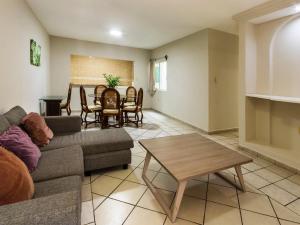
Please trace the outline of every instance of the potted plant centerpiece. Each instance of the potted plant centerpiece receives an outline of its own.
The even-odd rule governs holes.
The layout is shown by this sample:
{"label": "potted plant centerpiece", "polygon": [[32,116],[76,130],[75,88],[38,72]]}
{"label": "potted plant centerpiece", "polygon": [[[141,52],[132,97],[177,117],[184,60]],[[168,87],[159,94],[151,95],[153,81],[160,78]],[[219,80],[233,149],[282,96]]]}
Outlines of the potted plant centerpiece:
{"label": "potted plant centerpiece", "polygon": [[115,87],[120,85],[120,77],[118,76],[114,76],[111,74],[103,74],[104,77],[106,81],[109,88],[115,88]]}

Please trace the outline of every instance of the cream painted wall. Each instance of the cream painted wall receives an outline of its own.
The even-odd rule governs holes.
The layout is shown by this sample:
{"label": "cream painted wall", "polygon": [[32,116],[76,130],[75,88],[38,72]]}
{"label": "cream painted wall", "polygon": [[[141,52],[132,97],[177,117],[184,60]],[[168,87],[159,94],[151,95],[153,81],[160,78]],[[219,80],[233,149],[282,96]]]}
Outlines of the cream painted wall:
{"label": "cream painted wall", "polygon": [[209,90],[208,85],[209,81],[208,60],[208,30],[204,30],[178,40],[156,49],[152,53],[152,57],[155,58],[161,57],[167,54],[169,57],[167,63],[167,91],[158,91],[153,98],[153,108],[164,113],[190,124],[203,130],[208,131],[209,127],[209,117],[208,113],[209,99]]}
{"label": "cream painted wall", "polygon": [[[67,95],[67,90],[70,79],[70,55],[72,54],[92,56],[134,61],[134,86],[138,88],[142,87],[144,90],[144,108],[151,108],[151,98],[147,92],[148,88],[149,65],[150,55],[150,51],[141,49],[98,43],[89,42],[57,37],[51,37],[50,40],[51,44],[50,65],[51,78],[50,83],[50,94],[55,95]],[[71,106],[72,110],[80,110],[80,103],[79,88],[74,88],[72,92],[72,97]],[[93,88],[87,88],[86,90],[87,94],[93,92]],[[92,103],[93,98],[87,97],[89,102]]]}
{"label": "cream painted wall", "polygon": [[153,97],[153,108],[201,129],[210,132],[214,131],[234,128],[238,128],[238,41],[237,36],[210,29],[206,29],[153,50],[152,55],[153,58],[164,56],[165,54],[169,55],[167,68],[168,74],[167,80],[168,84],[168,90],[164,92],[159,90]]}
{"label": "cream painted wall", "polygon": [[238,128],[238,36],[220,31],[209,29],[208,35],[209,57],[209,131],[214,131],[234,128]]}
{"label": "cream painted wall", "polygon": [[[22,106],[28,111],[34,111],[39,112],[39,98],[47,94],[49,77],[49,36],[45,30],[33,14],[31,10],[23,0],[0,0],[0,24],[1,30],[0,41],[1,45],[0,58],[0,103],[0,113],[5,111],[18,104]],[[41,66],[39,67],[32,66],[30,63],[30,39],[34,39],[42,47],[41,60]]]}

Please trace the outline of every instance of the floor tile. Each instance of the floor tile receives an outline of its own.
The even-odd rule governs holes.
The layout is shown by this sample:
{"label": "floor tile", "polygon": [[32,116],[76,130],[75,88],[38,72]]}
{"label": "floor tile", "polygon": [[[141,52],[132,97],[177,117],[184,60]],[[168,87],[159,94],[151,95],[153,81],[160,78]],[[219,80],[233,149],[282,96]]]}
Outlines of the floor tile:
{"label": "floor tile", "polygon": [[273,206],[276,213],[278,217],[278,218],[291,221],[300,223],[300,215],[298,215],[289,209],[290,208],[285,207],[277,202],[273,200],[271,200]]}
{"label": "floor tile", "polygon": [[143,185],[127,181],[124,181],[109,197],[115,199],[132,204],[136,204],[144,193],[146,191],[147,187]]}
{"label": "floor tile", "polygon": [[[142,177],[142,173],[143,169],[137,167],[126,179],[126,180],[142,184],[146,184],[145,183]],[[157,173],[157,172],[149,170],[146,173],[146,175],[151,182],[155,176]]]}
{"label": "floor tile", "polygon": [[242,215],[243,225],[280,225],[277,218],[272,217],[263,215],[256,213],[251,212],[243,210],[241,211]]}
{"label": "floor tile", "polygon": [[243,174],[245,182],[249,183],[250,184],[256,188],[260,188],[270,184],[270,182],[269,182],[257,175],[253,173],[248,173],[244,175]]}
{"label": "floor tile", "polygon": [[92,192],[101,195],[108,196],[122,181],[122,180],[106,176],[100,176],[91,184],[92,186]]}
{"label": "floor tile", "polygon": [[248,210],[259,213],[268,215],[273,216],[275,217],[276,215],[271,204],[269,199],[268,196],[267,196],[263,194],[259,194],[247,192],[238,192],[240,207],[243,209]]}
{"label": "floor tile", "polygon": [[241,225],[241,220],[240,213],[239,209],[227,206],[214,203],[208,201],[206,207],[205,220],[204,224],[207,225]]}
{"label": "floor tile", "polygon": [[177,183],[174,178],[173,179],[170,175],[162,173],[158,173],[158,174],[154,179],[152,183],[157,187],[163,189],[176,192],[175,191],[177,190]]}
{"label": "floor tile", "polygon": [[95,212],[95,216],[96,224],[99,225],[121,225],[128,216],[132,210],[133,206],[122,202],[110,199],[106,199],[96,210]]}
{"label": "floor tile", "polygon": [[285,205],[297,199],[298,198],[294,196],[282,189],[277,186],[272,184],[273,185],[270,185],[261,189],[260,190],[271,197],[273,199],[284,205]]}
{"label": "floor tile", "polygon": [[204,182],[208,182],[208,176],[210,175],[204,175],[202,176],[198,176],[193,178],[194,180],[198,180]]}
{"label": "floor tile", "polygon": [[235,188],[231,188],[217,185],[209,184],[208,187],[207,200],[235,207],[238,207],[238,200],[236,190]]}
{"label": "floor tile", "polygon": [[145,209],[139,208],[141,207],[136,207],[132,212],[125,222],[124,225],[163,225],[166,216],[160,213],[159,213]]}
{"label": "floor tile", "polygon": [[293,202],[288,205],[287,206],[287,207],[299,215],[300,215],[300,199],[297,200]]}
{"label": "floor tile", "polygon": [[264,159],[259,158],[255,158],[253,161],[254,163],[260,166],[265,167],[272,165],[272,162],[268,161]]}
{"label": "floor tile", "polygon": [[132,155],[131,160],[132,158],[131,163],[131,165],[134,166],[138,166],[143,162],[144,158],[145,157],[143,157]]}
{"label": "floor tile", "polygon": [[177,217],[180,218],[188,220],[194,222],[198,223],[202,223],[204,214],[205,202],[204,200],[198,199],[192,197],[184,196],[182,200],[180,208]]}
{"label": "floor tile", "polygon": [[292,176],[287,179],[289,180],[296,184],[300,185],[300,175],[296,174]]}
{"label": "floor tile", "polygon": [[267,169],[275,173],[284,178],[288,177],[294,174],[293,173],[293,172],[287,170],[281,167],[274,165],[267,167]]}
{"label": "floor tile", "polygon": [[282,177],[269,170],[265,169],[261,169],[254,172],[257,176],[258,175],[271,183],[273,183],[283,179]]}
{"label": "floor tile", "polygon": [[300,186],[286,179],[275,183],[278,186],[292,194],[298,197],[300,197]]}
{"label": "floor tile", "polygon": [[[162,168],[161,166],[155,159],[151,158],[149,165],[148,170],[158,171]],[[143,163],[141,163],[138,167],[143,169],[144,165],[144,161]]]}
{"label": "floor tile", "polygon": [[103,175],[104,171],[100,170],[102,171],[92,172],[91,179],[91,183],[95,181],[97,178]]}
{"label": "floor tile", "polygon": [[[228,183],[227,181],[220,177],[214,174],[209,174],[209,183],[215,184],[228,187],[233,187],[232,184]],[[223,175],[233,182],[234,184],[235,182],[235,180],[233,175],[225,174],[227,173],[222,173],[222,175]]]}
{"label": "floor tile", "polygon": [[207,187],[207,183],[195,180],[189,180],[185,190],[184,194],[189,196],[196,197],[204,199],[206,198]]}
{"label": "floor tile", "polygon": [[123,169],[120,167],[110,169],[109,171],[105,173],[105,175],[121,179],[125,179],[135,168],[136,167],[130,165],[129,164],[128,169]]}
{"label": "floor tile", "polygon": [[[155,198],[150,190],[148,189],[145,194],[144,194],[140,200],[137,205],[144,208],[160,212],[165,213]],[[158,189],[158,190],[162,197],[164,199],[168,206],[171,206],[172,201],[174,197],[174,193],[169,191],[161,190]]]}
{"label": "floor tile", "polygon": [[[235,169],[236,168],[229,168],[231,169],[227,169],[228,172],[229,170],[232,174],[237,175]],[[242,167],[241,166],[242,174],[245,174],[250,172],[250,171]]]}
{"label": "floor tile", "polygon": [[291,221],[280,220],[281,225],[300,225],[298,223],[290,222]]}
{"label": "floor tile", "polygon": [[95,194],[92,194],[93,206],[95,210],[106,198],[106,197]]}
{"label": "floor tile", "polygon": [[94,222],[93,206],[92,201],[85,201],[87,202],[82,202],[81,217],[81,225],[87,224],[93,222]]}
{"label": "floor tile", "polygon": [[195,225],[196,223],[191,222],[177,218],[175,222],[176,223],[172,223],[168,217],[164,225]]}
{"label": "floor tile", "polygon": [[81,194],[82,202],[86,201],[90,201],[92,198],[91,192],[91,188],[90,184],[84,184],[83,186],[82,184],[81,190]]}
{"label": "floor tile", "polygon": [[242,165],[243,168],[245,168],[250,171],[254,171],[258,170],[262,168],[263,167],[255,163],[250,163]]}

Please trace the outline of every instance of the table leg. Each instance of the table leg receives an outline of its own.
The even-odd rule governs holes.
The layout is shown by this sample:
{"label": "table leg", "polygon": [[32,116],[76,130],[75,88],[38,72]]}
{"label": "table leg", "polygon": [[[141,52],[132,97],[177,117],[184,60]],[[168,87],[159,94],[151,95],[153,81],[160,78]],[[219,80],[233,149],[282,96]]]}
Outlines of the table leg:
{"label": "table leg", "polygon": [[185,181],[180,181],[178,184],[178,186],[174,202],[172,207],[171,218],[170,218],[173,223],[175,222],[177,216],[181,203],[183,196],[187,183],[186,179]]}
{"label": "table leg", "polygon": [[145,158],[145,159],[142,175],[145,176],[146,176],[146,172],[149,166],[150,161],[151,157],[151,155],[148,151]]}
{"label": "table leg", "polygon": [[241,188],[242,191],[245,192],[245,186],[243,177],[241,167],[242,166],[239,165],[235,166],[235,170],[237,174],[240,184]]}

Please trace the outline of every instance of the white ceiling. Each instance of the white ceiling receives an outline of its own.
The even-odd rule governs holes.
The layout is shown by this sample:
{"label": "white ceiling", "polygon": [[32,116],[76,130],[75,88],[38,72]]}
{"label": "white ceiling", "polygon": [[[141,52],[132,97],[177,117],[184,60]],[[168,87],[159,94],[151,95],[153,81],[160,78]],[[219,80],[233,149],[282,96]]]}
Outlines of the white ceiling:
{"label": "white ceiling", "polygon": [[[36,15],[47,30],[50,35],[58,36],[90,41],[107,43],[140,48],[152,49],[200,30],[209,27],[233,33],[236,33],[237,27],[235,23],[231,18],[233,15],[257,5],[269,1],[267,0],[26,0]],[[124,34],[122,38],[115,38],[108,35],[111,28],[121,29]]]}

